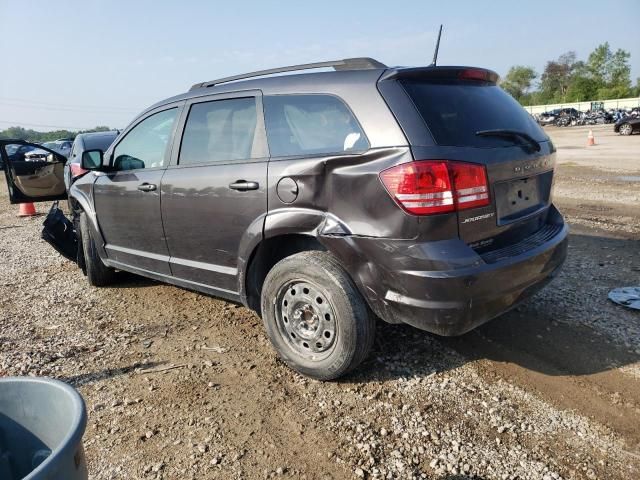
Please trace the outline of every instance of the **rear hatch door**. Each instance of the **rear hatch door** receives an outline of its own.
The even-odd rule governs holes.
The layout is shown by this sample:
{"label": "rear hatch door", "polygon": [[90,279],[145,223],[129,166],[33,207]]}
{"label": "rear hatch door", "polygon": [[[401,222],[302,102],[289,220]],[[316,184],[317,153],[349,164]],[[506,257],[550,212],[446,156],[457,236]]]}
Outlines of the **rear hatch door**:
{"label": "rear hatch door", "polygon": [[[396,78],[418,114],[416,121],[423,121],[429,135],[418,136],[415,129],[409,134],[415,160],[444,160],[468,162],[485,165],[490,195],[490,205],[458,211],[459,237],[478,249],[494,248],[517,242],[544,227],[551,198],[555,150],[548,137],[531,116],[509,95],[496,84],[497,75],[489,70],[461,67],[434,67],[422,69],[411,69]],[[402,123],[410,122],[405,112]]]}

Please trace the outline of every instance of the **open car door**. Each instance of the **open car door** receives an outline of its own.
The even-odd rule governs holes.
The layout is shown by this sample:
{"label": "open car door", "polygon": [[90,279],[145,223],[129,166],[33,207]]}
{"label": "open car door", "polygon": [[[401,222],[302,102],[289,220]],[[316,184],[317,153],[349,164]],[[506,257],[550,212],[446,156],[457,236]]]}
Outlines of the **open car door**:
{"label": "open car door", "polygon": [[65,199],[67,195],[64,179],[64,167],[66,160],[64,156],[45,147],[20,140],[0,140],[0,155],[5,166],[5,176],[9,192],[10,202],[14,204]]}

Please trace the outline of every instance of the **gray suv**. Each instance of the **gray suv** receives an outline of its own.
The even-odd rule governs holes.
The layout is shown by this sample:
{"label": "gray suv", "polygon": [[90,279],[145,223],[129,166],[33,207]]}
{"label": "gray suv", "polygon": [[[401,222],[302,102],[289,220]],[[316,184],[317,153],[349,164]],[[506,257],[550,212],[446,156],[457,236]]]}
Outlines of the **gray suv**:
{"label": "gray suv", "polygon": [[[82,168],[92,171],[75,182],[68,192],[76,235],[76,259],[92,286],[110,285],[116,278],[115,270],[123,270],[244,304],[261,315],[269,338],[282,359],[298,372],[322,380],[335,379],[361,363],[373,344],[376,318],[392,323],[404,323],[441,335],[460,335],[518,305],[555,277],[567,254],[567,228],[551,200],[555,149],[548,137],[520,105],[497,85],[497,74],[486,69],[465,67],[390,68],[373,59],[359,58],[273,69],[196,84],[188,92],[157,103],[138,116],[105,151],[90,150],[83,153]],[[37,163],[7,157],[6,147],[17,142],[2,141],[12,203],[66,198],[60,157]],[[300,71],[322,67],[336,70],[312,73]]]}

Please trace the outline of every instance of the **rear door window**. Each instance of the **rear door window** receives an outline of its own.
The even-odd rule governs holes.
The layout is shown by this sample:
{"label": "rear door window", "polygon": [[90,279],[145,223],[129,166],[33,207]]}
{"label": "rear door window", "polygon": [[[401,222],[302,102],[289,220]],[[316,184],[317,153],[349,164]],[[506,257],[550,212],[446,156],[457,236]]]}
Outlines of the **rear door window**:
{"label": "rear door window", "polygon": [[369,143],[355,117],[346,105],[339,99],[330,95],[313,94],[315,95],[277,95],[264,97],[265,121],[271,157],[301,156],[360,152],[368,149]]}
{"label": "rear door window", "polygon": [[516,130],[527,134],[539,141],[547,141],[547,136],[534,120],[520,105],[516,100],[495,84],[463,80],[422,79],[401,81],[403,86],[419,111],[437,144],[449,146],[494,147],[512,146],[514,142],[504,137],[475,135],[477,131],[500,129]]}
{"label": "rear door window", "polygon": [[254,158],[254,143],[256,136],[257,115],[256,100],[253,96],[249,98],[235,98],[198,103],[191,106],[184,130],[179,159],[179,165],[185,165],[246,160]]}

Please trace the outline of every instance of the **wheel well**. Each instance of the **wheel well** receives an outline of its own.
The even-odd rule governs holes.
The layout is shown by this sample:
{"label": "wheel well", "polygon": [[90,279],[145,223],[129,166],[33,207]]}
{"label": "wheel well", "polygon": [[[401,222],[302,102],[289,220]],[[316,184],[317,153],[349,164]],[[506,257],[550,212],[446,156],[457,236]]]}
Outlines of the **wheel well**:
{"label": "wheel well", "polygon": [[249,262],[245,283],[248,305],[260,315],[260,299],[263,283],[268,273],[274,265],[283,259],[291,255],[305,251],[323,251],[327,249],[314,237],[306,235],[296,234],[288,234],[274,237],[263,240],[254,251]]}
{"label": "wheel well", "polygon": [[70,197],[69,200],[70,215],[71,215],[78,246],[77,251],[76,263],[86,277],[87,274],[86,265],[84,254],[80,224],[80,216],[84,211],[82,205],[76,200]]}
{"label": "wheel well", "polygon": [[81,214],[80,213],[84,212],[84,209],[81,203],[76,199],[72,197],[69,197],[68,200],[69,213],[73,218],[77,217]]}

